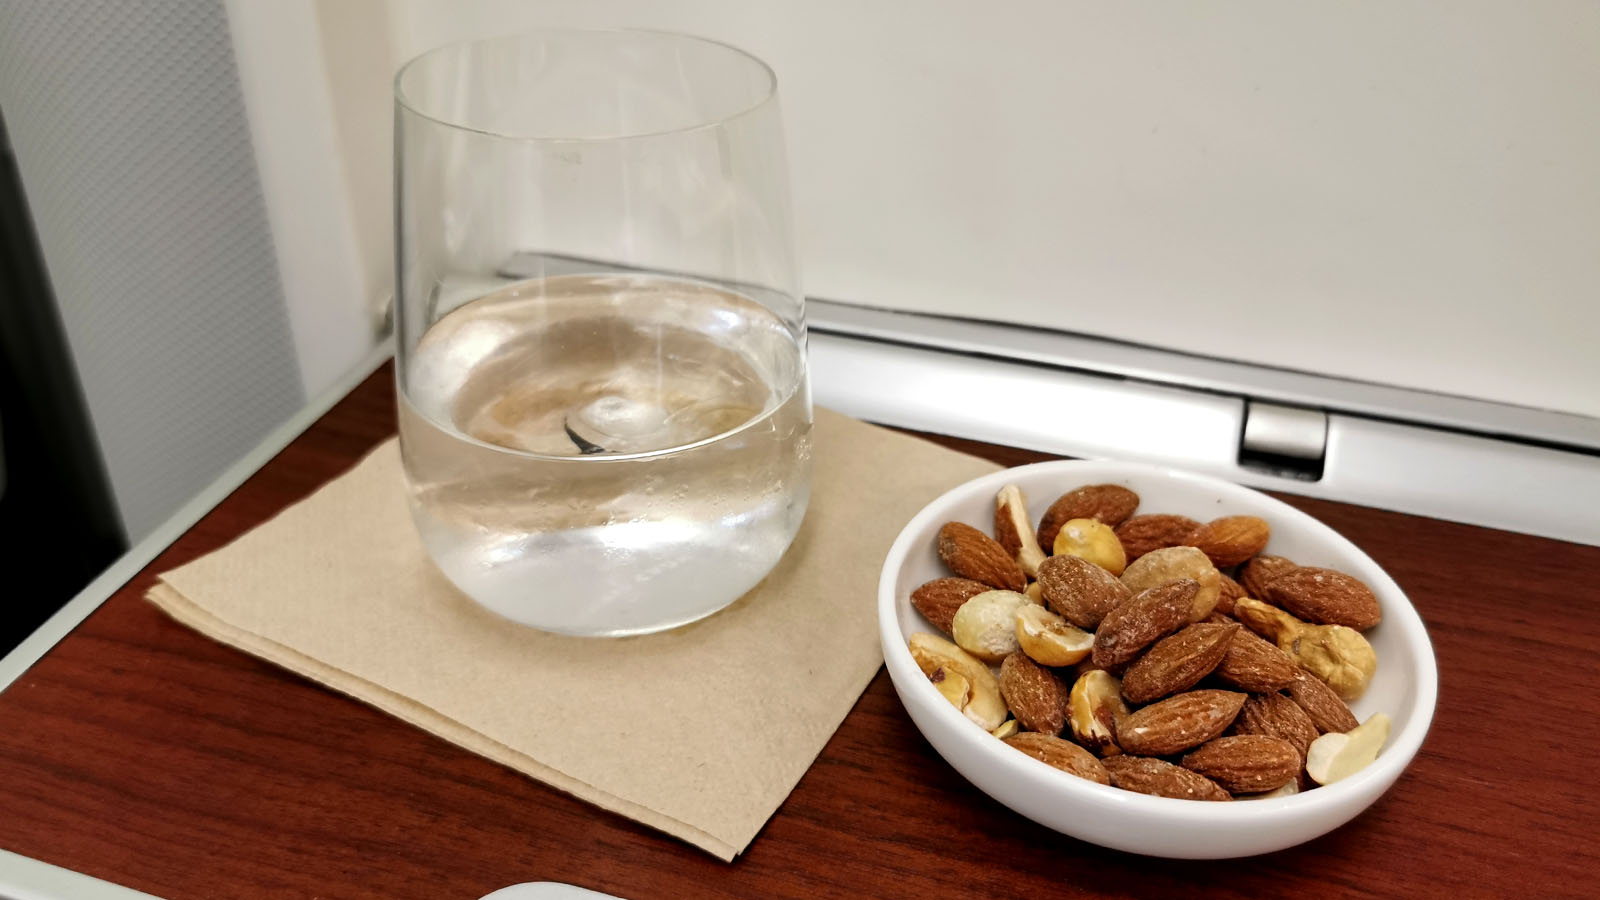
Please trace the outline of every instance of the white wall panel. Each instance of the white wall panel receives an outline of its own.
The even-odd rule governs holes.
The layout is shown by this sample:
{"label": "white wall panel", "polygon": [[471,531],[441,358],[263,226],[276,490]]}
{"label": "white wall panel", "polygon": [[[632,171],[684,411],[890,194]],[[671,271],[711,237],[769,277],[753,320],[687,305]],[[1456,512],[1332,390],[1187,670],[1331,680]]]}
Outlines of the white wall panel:
{"label": "white wall panel", "polygon": [[[371,34],[386,48],[386,25],[379,17],[366,32],[346,28],[347,17],[358,11],[382,12],[381,4],[349,0],[328,7],[322,16],[315,0],[222,0],[226,7],[254,154],[273,234],[275,254],[302,380],[310,393],[319,392],[355,365],[378,340],[371,309],[389,291],[393,276],[388,267],[391,231],[379,228],[390,193],[373,193],[373,177],[386,178],[389,142],[371,144],[389,129],[386,92],[374,96],[349,69],[362,66],[382,78],[387,53],[372,53]],[[362,211],[370,218],[358,223]]]}
{"label": "white wall panel", "polygon": [[1080,0],[908,0],[779,2],[606,0],[391,0],[396,58],[447,41],[550,24],[629,25],[693,31],[746,46],[778,69],[788,121],[800,240],[809,294],[861,303],[1046,325],[1225,357],[1600,416],[1600,119],[1600,4],[1584,0],[1399,0],[1320,4],[1257,0],[1109,3]]}

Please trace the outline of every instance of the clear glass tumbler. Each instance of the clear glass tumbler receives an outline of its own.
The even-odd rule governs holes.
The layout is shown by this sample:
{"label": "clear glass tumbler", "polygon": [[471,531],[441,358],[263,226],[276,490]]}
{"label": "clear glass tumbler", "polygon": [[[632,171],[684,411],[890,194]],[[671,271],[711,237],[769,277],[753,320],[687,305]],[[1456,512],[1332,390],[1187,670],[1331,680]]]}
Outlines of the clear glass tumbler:
{"label": "clear glass tumbler", "polygon": [[443,47],[409,62],[396,78],[398,394],[401,444],[413,515],[428,552],[451,581],[475,601],[508,618],[542,629],[578,635],[637,635],[695,621],[730,604],[766,576],[791,543],[806,509],[810,489],[812,412],[806,371],[804,314],[792,244],[786,165],[774,75],[762,62],[730,46],[692,37],[654,32],[553,30]]}

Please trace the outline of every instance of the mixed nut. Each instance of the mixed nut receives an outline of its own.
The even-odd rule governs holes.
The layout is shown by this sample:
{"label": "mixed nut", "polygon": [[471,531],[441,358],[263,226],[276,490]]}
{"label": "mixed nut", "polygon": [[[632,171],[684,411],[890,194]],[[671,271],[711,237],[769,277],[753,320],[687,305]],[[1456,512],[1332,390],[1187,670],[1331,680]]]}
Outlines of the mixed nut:
{"label": "mixed nut", "polygon": [[1206,800],[1283,796],[1345,778],[1375,759],[1387,737],[1390,719],[1382,712],[1359,724],[1346,702],[1360,696],[1376,670],[1377,656],[1363,634],[1382,620],[1377,598],[1365,584],[1348,574],[1265,554],[1271,526],[1258,516],[1227,516],[1203,523],[1177,514],[1135,515],[1140,497],[1124,486],[1103,484],[1078,487],[1055,500],[1034,529],[1021,489],[1009,484],[997,494],[992,536],[969,524],[953,521],[940,528],[936,550],[952,574],[921,585],[910,595],[913,606],[946,637],[922,632],[909,638],[910,654],[941,695],[970,720],[1008,745],[1062,771],[1110,786],[1163,797]]}

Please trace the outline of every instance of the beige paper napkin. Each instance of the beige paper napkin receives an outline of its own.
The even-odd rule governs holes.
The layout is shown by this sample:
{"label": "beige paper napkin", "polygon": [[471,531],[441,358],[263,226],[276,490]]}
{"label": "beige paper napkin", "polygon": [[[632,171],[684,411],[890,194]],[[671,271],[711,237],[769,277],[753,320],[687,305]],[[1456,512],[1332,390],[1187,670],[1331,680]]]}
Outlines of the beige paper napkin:
{"label": "beige paper napkin", "polygon": [[706,620],[665,634],[612,640],[561,637],[518,626],[482,610],[455,590],[427,559],[407,513],[396,443],[392,440],[312,496],[208,557],[166,573],[148,597],[179,622],[391,713],[436,735],[605,808],[687,840],[728,861],[744,849],[802,776],[882,663],[876,630],[876,587],[882,560],[899,529],[922,506],[947,488],[997,468],[990,463],[819,409],[816,418],[814,486],[810,509],[794,545],[768,579],[731,607]]}

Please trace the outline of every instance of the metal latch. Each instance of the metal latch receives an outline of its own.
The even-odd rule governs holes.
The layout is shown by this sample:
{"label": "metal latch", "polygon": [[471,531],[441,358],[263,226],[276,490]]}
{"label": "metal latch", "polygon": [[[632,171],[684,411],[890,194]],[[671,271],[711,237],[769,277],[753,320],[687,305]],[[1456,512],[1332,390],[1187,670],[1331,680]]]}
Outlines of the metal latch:
{"label": "metal latch", "polygon": [[1327,442],[1328,419],[1326,413],[1320,410],[1274,404],[1255,400],[1246,400],[1243,431],[1240,446],[1238,462],[1243,467],[1264,473],[1306,481],[1318,481],[1322,475]]}

